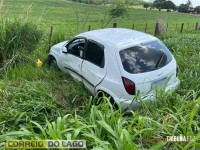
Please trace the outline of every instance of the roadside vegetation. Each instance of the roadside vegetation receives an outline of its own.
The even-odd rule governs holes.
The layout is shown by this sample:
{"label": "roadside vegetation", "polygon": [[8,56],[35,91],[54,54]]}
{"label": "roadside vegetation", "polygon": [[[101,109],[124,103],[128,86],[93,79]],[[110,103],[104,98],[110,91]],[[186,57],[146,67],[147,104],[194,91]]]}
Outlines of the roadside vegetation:
{"label": "roadside vegetation", "polygon": [[[60,139],[68,140],[70,139],[86,139],[88,149],[96,148],[103,149],[188,149],[198,149],[200,146],[200,107],[200,83],[200,67],[199,58],[200,54],[199,41],[200,35],[198,31],[193,33],[185,34],[171,34],[160,37],[169,48],[175,57],[180,68],[179,76],[181,83],[179,89],[169,96],[162,92],[157,95],[158,102],[143,104],[141,108],[128,113],[113,109],[107,98],[104,98],[104,103],[96,106],[92,104],[93,98],[85,89],[82,84],[74,80],[68,75],[56,70],[51,69],[46,65],[45,61],[47,57],[49,32],[45,29],[51,24],[58,21],[56,16],[63,15],[65,9],[56,1],[51,0],[35,1],[33,9],[26,18],[24,22],[20,21],[21,17],[15,20],[10,19],[4,23],[3,19],[0,34],[0,56],[1,60],[0,85],[0,148],[5,148],[5,139],[51,139],[55,140]],[[76,24],[70,25],[70,18],[68,23],[60,26],[60,30],[58,23],[53,37],[54,43],[56,43],[73,36],[77,33]],[[37,14],[35,10],[39,2],[52,7],[51,9],[57,10],[56,6],[63,9],[58,13],[54,12],[54,16],[50,18],[46,15],[41,17],[41,21],[33,21],[42,7],[37,7]],[[165,142],[164,139],[168,136],[180,136],[195,136],[195,141],[185,142]],[[131,9],[130,12],[135,13],[138,20],[143,20],[146,16],[137,16],[141,12],[145,13],[145,10],[139,10]],[[39,69],[35,64],[36,59],[41,59],[45,64]],[[10,1],[5,1],[5,6],[8,6],[8,14],[11,18],[11,7],[15,6],[8,5]],[[158,139],[158,142],[147,141],[143,142],[139,139]],[[186,20],[192,20],[197,21],[195,17],[185,16]],[[82,4],[77,5],[85,9],[86,5]],[[24,0],[24,5],[29,5],[28,1]],[[8,31],[16,31],[13,35]],[[22,38],[27,35],[31,36],[28,38]],[[15,7],[19,6],[17,1]],[[149,17],[154,17],[152,13]],[[62,28],[68,24],[67,28]],[[74,22],[72,15],[71,21]],[[63,29],[67,32],[62,33]],[[98,12],[102,10],[97,8]],[[62,17],[66,20],[69,18]],[[125,25],[122,27],[130,27]],[[177,14],[178,18],[181,17]]]}
{"label": "roadside vegetation", "polygon": [[[50,26],[54,25],[55,32],[61,32],[65,34],[68,38],[77,33],[88,30],[88,26],[91,25],[91,30],[96,29],[102,28],[102,22],[104,19],[105,14],[110,7],[110,5],[99,5],[79,3],[73,3],[66,0],[61,1],[49,0],[27,0],[15,1],[14,6],[12,0],[3,0],[3,6],[0,10],[1,18],[8,18],[19,17],[24,20],[28,18],[30,20],[37,23],[39,27],[45,30],[50,31]],[[166,26],[168,22],[168,33],[175,33],[176,23],[178,27],[177,31],[180,31],[181,23],[185,23],[184,30],[187,30],[189,23],[189,31],[194,30],[196,22],[199,22],[200,16],[195,14],[185,14],[174,12],[169,12],[153,10],[135,9],[134,6],[129,6],[127,9],[127,15],[113,19],[106,27],[112,27],[113,22],[117,22],[117,27],[123,27],[132,28],[133,22],[136,30],[144,31],[145,25],[147,22],[148,26],[147,33],[153,34],[154,32],[155,23],[158,21],[162,22]],[[77,26],[77,12],[78,14],[78,29]]]}

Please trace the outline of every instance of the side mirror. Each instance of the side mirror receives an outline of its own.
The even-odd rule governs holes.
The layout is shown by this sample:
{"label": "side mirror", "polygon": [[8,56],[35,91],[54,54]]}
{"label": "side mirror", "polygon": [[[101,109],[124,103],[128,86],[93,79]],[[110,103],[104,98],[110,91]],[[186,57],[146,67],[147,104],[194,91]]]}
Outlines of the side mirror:
{"label": "side mirror", "polygon": [[67,49],[64,45],[62,48],[62,52],[65,53],[67,53]]}

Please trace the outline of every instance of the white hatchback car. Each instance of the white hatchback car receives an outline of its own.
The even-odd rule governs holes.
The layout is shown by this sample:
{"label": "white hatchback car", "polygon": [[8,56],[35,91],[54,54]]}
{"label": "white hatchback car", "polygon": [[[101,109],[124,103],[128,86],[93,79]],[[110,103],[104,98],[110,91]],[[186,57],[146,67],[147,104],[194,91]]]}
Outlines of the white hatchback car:
{"label": "white hatchback car", "polygon": [[155,100],[155,89],[161,89],[164,87],[166,91],[172,91],[176,89],[180,82],[177,76],[178,71],[178,67],[173,56],[165,45],[160,40],[153,36],[140,32],[128,29],[120,28],[111,28],[107,29],[103,29],[91,31],[79,34],[69,41],[65,41],[52,46],[49,55],[49,64],[52,66],[57,66],[60,70],[68,72],[72,77],[81,81],[82,81],[86,88],[94,95],[103,92],[110,96],[117,104],[121,104],[122,109],[129,107],[134,107],[140,103],[136,101],[132,102],[137,92],[139,92],[139,96],[143,101]]}

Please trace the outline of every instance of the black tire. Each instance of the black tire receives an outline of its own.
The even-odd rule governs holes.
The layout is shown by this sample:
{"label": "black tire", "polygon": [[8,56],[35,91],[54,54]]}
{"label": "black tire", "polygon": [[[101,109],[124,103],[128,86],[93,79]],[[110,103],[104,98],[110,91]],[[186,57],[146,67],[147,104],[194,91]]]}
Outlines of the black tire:
{"label": "black tire", "polygon": [[52,56],[49,56],[48,60],[48,64],[50,68],[56,69],[59,70],[59,67],[58,67],[56,59]]}
{"label": "black tire", "polygon": [[103,102],[103,95],[105,95],[105,97],[109,98],[110,102],[115,110],[118,110],[119,108],[119,106],[118,105],[110,95],[104,92],[100,91],[98,93],[96,102],[95,102],[97,105]]}

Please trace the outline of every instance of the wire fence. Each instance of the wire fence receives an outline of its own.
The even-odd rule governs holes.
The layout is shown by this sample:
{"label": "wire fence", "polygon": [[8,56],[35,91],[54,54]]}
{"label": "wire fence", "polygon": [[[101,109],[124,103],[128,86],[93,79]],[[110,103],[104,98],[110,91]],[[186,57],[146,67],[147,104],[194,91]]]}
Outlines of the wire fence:
{"label": "wire fence", "polygon": [[[130,25],[127,27],[127,25],[123,25],[119,23],[119,24],[115,22],[115,23],[112,24],[113,29],[114,28],[121,27],[130,28],[134,30],[136,30],[151,34],[157,36],[161,35],[162,34],[185,33],[190,33],[191,31],[195,31],[200,30],[200,24],[198,22],[194,23],[169,23],[165,24],[161,23],[147,23],[141,24],[133,23],[130,27]],[[88,25],[88,31],[92,30],[92,25]]]}
{"label": "wire fence", "polygon": [[[170,34],[190,33],[193,31],[195,31],[200,30],[200,23],[196,22],[197,23],[169,23],[165,24],[161,23],[138,23],[129,24],[125,24],[122,22],[116,23],[116,22],[112,24],[107,24],[109,25],[105,27],[108,28],[127,28],[135,30],[140,31],[156,36]],[[65,39],[65,37],[64,35],[68,34],[68,38],[74,36],[74,31],[76,30],[71,30],[76,28],[74,22],[73,27],[72,25],[69,31],[69,28],[65,28],[67,32],[66,34],[65,31],[59,32],[59,36],[56,38],[54,38],[54,40],[57,39],[57,42],[61,40]],[[90,31],[91,30],[100,29],[99,24],[97,27],[96,23],[92,24],[91,22],[85,26],[81,32]],[[57,26],[54,23],[54,26],[51,26],[50,36],[49,43],[49,47],[48,52],[53,43],[53,33],[54,29],[59,26],[60,27],[58,28],[63,30],[59,23]],[[67,24],[63,24],[63,27],[67,26],[65,25]],[[72,32],[69,32],[70,30]],[[76,32],[79,33],[81,33],[80,32]]]}

